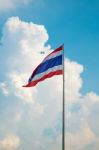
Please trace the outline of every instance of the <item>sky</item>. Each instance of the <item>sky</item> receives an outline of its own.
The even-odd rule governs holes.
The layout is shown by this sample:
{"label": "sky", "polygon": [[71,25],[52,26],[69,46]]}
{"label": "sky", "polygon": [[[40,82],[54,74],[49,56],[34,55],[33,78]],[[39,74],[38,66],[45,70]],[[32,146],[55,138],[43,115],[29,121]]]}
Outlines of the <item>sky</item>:
{"label": "sky", "polygon": [[[40,83],[36,87],[25,89],[21,86],[26,83],[33,70],[44,58],[48,54],[59,46],[64,43],[65,57],[65,113],[66,111],[65,120],[65,142],[67,150],[95,150],[99,149],[99,92],[99,67],[98,69],[99,61],[98,57],[99,55],[99,46],[98,42],[99,38],[99,0],[62,0],[20,0],[0,0],[0,150],[40,150],[61,150],[61,131],[62,127],[61,123],[62,119],[62,76],[55,76]],[[44,54],[39,53],[44,50]]]}

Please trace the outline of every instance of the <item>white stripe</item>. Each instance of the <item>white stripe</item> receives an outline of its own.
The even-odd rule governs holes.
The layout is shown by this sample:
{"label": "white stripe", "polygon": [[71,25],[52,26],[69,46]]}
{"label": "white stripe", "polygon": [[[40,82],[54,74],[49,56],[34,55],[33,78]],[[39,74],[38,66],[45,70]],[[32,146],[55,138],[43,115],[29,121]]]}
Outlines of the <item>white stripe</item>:
{"label": "white stripe", "polygon": [[53,53],[49,56],[44,59],[43,62],[45,62],[45,61],[50,59],[53,58],[57,57],[58,56],[62,55],[62,51],[58,51],[58,52]]}
{"label": "white stripe", "polygon": [[35,80],[37,80],[41,78],[46,74],[49,74],[51,72],[61,70],[63,69],[63,65],[58,65],[60,66],[56,66],[52,68],[51,68],[44,72],[39,74],[35,75],[32,81],[31,82]]}

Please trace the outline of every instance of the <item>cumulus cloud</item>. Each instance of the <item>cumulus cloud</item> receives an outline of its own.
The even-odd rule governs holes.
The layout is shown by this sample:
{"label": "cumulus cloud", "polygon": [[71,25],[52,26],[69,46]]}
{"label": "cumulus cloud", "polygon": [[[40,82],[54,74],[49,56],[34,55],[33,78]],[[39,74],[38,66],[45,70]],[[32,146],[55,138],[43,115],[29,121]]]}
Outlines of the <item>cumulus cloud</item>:
{"label": "cumulus cloud", "polygon": [[[4,27],[3,32],[3,36],[1,40],[2,44],[1,54],[2,53],[6,53],[5,57],[6,61],[5,63],[3,62],[5,64],[5,68],[7,68],[7,84],[9,88],[11,94],[12,99],[16,99],[21,100],[26,104],[31,104],[26,107],[27,112],[25,112],[25,108],[22,106],[20,107],[24,109],[25,116],[22,114],[20,122],[20,124],[23,124],[22,120],[22,116],[24,118],[23,122],[24,121],[26,116],[28,116],[32,118],[26,123],[25,121],[26,127],[31,126],[31,121],[32,123],[33,135],[35,135],[35,139],[33,143],[34,147],[38,147],[35,141],[42,141],[42,136],[44,128],[52,127],[53,122],[55,125],[55,121],[59,114],[61,110],[60,106],[61,102],[60,100],[61,98],[61,94],[62,90],[61,88],[62,78],[60,77],[55,80],[55,78],[51,79],[50,82],[46,81],[40,86],[35,87],[30,89],[25,89],[21,86],[26,82],[32,71],[42,60],[47,54],[51,52],[50,44],[45,46],[45,45],[48,39],[48,35],[46,30],[44,26],[42,25],[38,25],[34,24],[31,22],[29,23],[22,21],[17,17],[11,17],[13,18],[9,18]],[[52,94],[52,90],[54,90],[54,92],[58,92],[58,94],[54,95]],[[43,49],[45,52],[42,56],[40,53]],[[58,83],[60,84],[59,88],[55,86],[57,82]],[[52,106],[53,100],[55,104]],[[24,131],[24,135],[25,133],[27,131]],[[37,133],[36,131],[38,131],[38,135]],[[27,111],[28,106],[29,108]],[[49,91],[48,93],[46,92]],[[44,121],[47,120],[46,122]],[[21,130],[20,133],[22,132]]]}
{"label": "cumulus cloud", "polygon": [[83,126],[84,125],[79,132],[76,132],[72,133],[68,132],[66,135],[66,140],[65,138],[66,142],[66,146],[68,150],[88,150],[92,149],[93,150],[97,150],[98,147],[99,149],[99,143],[98,145],[99,141],[99,137],[94,133],[90,127],[90,125],[84,122]]}
{"label": "cumulus cloud", "polygon": [[23,79],[25,78],[25,74],[20,74],[20,75],[16,72],[11,72],[13,73],[9,74],[9,78],[12,83],[12,85],[14,88],[13,87],[12,91],[16,97],[17,96],[19,99],[23,100],[24,104],[26,102],[33,104],[34,103],[34,99],[33,94],[35,95],[37,91],[36,89],[36,87],[32,93],[32,90],[30,89],[26,89],[28,90],[23,89],[22,85],[24,81]]}
{"label": "cumulus cloud", "polygon": [[0,11],[6,11],[16,8],[17,6],[24,5],[28,4],[30,1],[31,0],[20,0],[22,1],[18,0],[0,0]]}
{"label": "cumulus cloud", "polygon": [[[44,57],[52,51],[51,46],[46,44],[49,37],[47,32],[44,26],[35,24],[31,22],[30,23],[22,21],[17,17],[12,17],[7,20],[3,29],[3,35],[1,40],[2,44],[0,51],[4,59],[2,59],[3,68],[0,69],[6,72],[6,85],[5,82],[1,84],[0,88],[3,94],[7,94],[7,91],[9,91],[8,99],[10,103],[9,106],[13,106],[13,109],[7,106],[4,113],[10,115],[7,113],[13,114],[12,119],[14,127],[13,132],[17,131],[22,140],[22,145],[20,146],[20,150],[25,150],[27,149],[32,150],[33,148],[36,150],[40,149],[43,150],[61,150],[61,130],[62,92],[62,76],[56,76],[37,85],[36,87],[27,89],[22,88],[22,86],[26,81],[29,77],[34,68],[42,61]],[[66,148],[69,150],[81,150],[85,149],[89,150],[91,145],[93,145],[93,149],[96,150],[99,144],[98,145],[99,134],[96,134],[95,125],[94,126],[93,121],[97,123],[97,115],[93,113],[95,108],[95,112],[99,112],[97,105],[99,105],[99,96],[94,92],[90,92],[83,95],[80,91],[83,85],[83,81],[80,74],[84,71],[84,67],[76,62],[66,58],[65,61],[65,83],[66,115]],[[7,126],[5,128],[8,132],[8,127],[9,121],[6,122]],[[43,50],[45,53],[43,54],[39,53]],[[97,124],[97,131],[99,127]],[[16,116],[16,119],[13,118]]]}
{"label": "cumulus cloud", "polygon": [[84,67],[76,62],[72,61],[71,62],[68,58],[66,61],[65,70],[65,76],[66,74],[65,80],[66,84],[66,88],[65,90],[66,96],[68,99],[69,105],[71,102],[71,104],[77,101],[78,101],[78,100],[80,97],[81,96],[80,91],[81,88],[83,83],[82,78],[80,76],[84,69]]}
{"label": "cumulus cloud", "polygon": [[3,139],[0,139],[0,150],[14,150],[18,148],[20,144],[20,140],[19,137],[18,137],[14,135],[10,136],[8,136]]}
{"label": "cumulus cloud", "polygon": [[92,110],[96,110],[97,113],[96,105],[99,105],[99,97],[96,93],[92,92],[90,92],[83,96],[82,94],[81,96],[76,103],[66,110],[68,115],[66,119],[67,123],[66,124],[67,133],[66,131],[66,145],[68,149],[69,150],[88,150],[92,149],[93,150],[97,150],[98,147],[99,149],[99,143],[98,145],[99,139],[99,137],[97,133],[99,128],[97,122],[98,124],[98,117],[95,117],[98,115]]}
{"label": "cumulus cloud", "polygon": [[26,78],[28,79],[32,71],[32,68],[36,67],[36,66],[43,58],[44,57],[40,55],[40,51],[41,51],[44,49],[46,49],[46,51],[51,47],[47,46],[49,47],[44,47],[44,45],[48,39],[47,31],[45,30],[44,26],[40,25],[36,25],[32,23],[29,23],[23,22],[17,17],[13,17],[9,19],[8,20],[4,28],[3,33],[2,42],[3,46],[2,47],[2,51],[4,51],[7,49],[8,56],[12,48],[13,50],[12,55],[7,58],[7,69],[9,66],[9,71],[10,69],[8,76],[11,82],[14,86],[15,87],[11,90],[15,93],[15,95],[21,99],[25,100],[23,101],[32,102],[32,104],[34,100],[33,96],[37,91],[35,87],[34,87],[33,91],[32,89],[23,89],[22,86],[26,81],[27,83]]}
{"label": "cumulus cloud", "polygon": [[7,96],[8,94],[9,96],[9,91],[7,87],[6,83],[2,82],[0,84],[0,89],[3,94]]}
{"label": "cumulus cloud", "polygon": [[66,145],[68,146],[68,150],[80,150],[84,148],[85,146],[90,144],[95,140],[95,136],[92,131],[88,128],[87,127],[82,129],[84,130],[80,132],[81,133],[75,134],[68,133],[66,137]]}

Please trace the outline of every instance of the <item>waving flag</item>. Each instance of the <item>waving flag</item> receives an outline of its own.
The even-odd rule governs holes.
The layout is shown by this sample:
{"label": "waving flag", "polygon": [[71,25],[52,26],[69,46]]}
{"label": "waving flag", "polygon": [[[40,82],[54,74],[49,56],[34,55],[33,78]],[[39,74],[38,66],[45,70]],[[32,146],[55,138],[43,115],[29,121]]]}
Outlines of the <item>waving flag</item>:
{"label": "waving flag", "polygon": [[35,86],[38,82],[42,81],[48,78],[50,78],[55,75],[59,75],[63,74],[63,66],[62,61],[63,63],[62,59],[63,60],[62,58],[63,54],[63,46],[61,46],[55,50],[46,57],[42,62],[42,64],[41,62],[33,72],[30,78],[29,79],[28,84],[22,87],[31,87]]}

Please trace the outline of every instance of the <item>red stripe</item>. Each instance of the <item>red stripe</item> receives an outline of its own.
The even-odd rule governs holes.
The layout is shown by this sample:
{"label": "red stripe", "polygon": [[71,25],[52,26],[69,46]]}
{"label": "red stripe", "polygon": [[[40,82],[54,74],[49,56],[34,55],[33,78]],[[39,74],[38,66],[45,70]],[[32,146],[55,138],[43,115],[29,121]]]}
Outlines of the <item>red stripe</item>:
{"label": "red stripe", "polygon": [[52,52],[53,53],[63,50],[63,45],[57,48],[57,49]]}
{"label": "red stripe", "polygon": [[63,70],[57,70],[59,71],[50,72],[50,73],[45,75],[41,78],[37,80],[33,81],[30,83],[22,87],[31,87],[35,86],[38,82],[42,81],[48,78],[50,78],[55,75],[59,75],[63,74]]}

